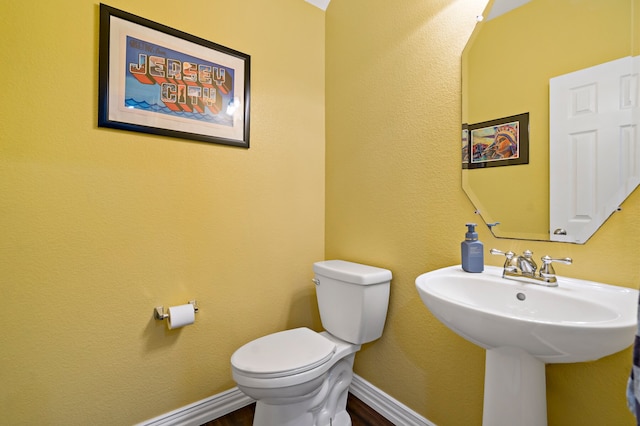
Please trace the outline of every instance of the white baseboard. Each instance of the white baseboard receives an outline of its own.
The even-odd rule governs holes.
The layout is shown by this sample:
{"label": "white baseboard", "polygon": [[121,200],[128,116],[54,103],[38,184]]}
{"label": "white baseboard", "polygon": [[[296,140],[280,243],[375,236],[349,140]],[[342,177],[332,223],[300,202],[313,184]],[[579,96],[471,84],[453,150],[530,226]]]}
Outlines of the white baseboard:
{"label": "white baseboard", "polygon": [[134,426],[198,426],[223,416],[248,405],[255,401],[244,394],[236,387],[231,389],[204,399],[149,420],[140,423]]}
{"label": "white baseboard", "polygon": [[[231,389],[138,424],[134,426],[198,426],[223,416],[250,404],[255,401],[244,394],[235,386]],[[406,406],[374,386],[359,376],[354,374],[350,389],[351,393],[370,407],[397,426],[436,426]]]}
{"label": "white baseboard", "polygon": [[356,397],[380,414],[395,425],[400,426],[437,426],[392,397],[371,384],[358,375],[354,374],[350,388],[350,392]]}

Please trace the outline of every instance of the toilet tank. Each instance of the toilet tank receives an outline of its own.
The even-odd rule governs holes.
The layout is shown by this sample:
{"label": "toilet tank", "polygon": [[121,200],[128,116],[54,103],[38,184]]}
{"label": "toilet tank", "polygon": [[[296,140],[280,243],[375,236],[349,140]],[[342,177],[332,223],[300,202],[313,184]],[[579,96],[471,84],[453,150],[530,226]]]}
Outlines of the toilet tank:
{"label": "toilet tank", "polygon": [[334,336],[346,341],[356,344],[362,344],[378,339],[382,334],[387,314],[392,272],[386,269],[340,260],[330,260],[314,263],[313,268],[315,275],[316,291],[320,315],[324,329]]}

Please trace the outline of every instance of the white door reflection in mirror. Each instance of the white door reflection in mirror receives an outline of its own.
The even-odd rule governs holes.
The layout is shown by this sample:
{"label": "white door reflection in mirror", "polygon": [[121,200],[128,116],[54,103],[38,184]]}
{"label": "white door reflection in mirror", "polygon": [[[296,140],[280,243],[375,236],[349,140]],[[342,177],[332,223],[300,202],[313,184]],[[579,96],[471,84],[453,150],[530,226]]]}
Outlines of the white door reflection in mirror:
{"label": "white door reflection in mirror", "polygon": [[626,57],[550,79],[550,237],[552,241],[583,243],[596,231],[638,185],[639,179],[640,151],[632,112],[638,103],[637,74],[633,73],[633,57]]}

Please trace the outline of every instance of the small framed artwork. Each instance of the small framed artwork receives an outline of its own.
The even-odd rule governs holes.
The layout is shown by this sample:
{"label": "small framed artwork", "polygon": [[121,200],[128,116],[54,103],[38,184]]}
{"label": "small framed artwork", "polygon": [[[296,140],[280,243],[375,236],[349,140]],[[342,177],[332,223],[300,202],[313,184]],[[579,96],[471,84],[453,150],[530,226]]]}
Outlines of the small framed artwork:
{"label": "small framed artwork", "polygon": [[468,125],[468,145],[469,159],[468,163],[463,163],[463,168],[476,168],[528,164],[529,160],[529,113],[521,114],[489,121]]}
{"label": "small framed artwork", "polygon": [[249,148],[250,96],[250,56],[240,52],[100,3],[99,80],[98,126],[234,146]]}

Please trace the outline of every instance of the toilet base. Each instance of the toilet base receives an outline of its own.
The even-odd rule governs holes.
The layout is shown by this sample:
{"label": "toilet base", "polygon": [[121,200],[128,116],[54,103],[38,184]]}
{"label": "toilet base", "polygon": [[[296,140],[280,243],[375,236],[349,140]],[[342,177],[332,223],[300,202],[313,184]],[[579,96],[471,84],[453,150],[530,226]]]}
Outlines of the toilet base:
{"label": "toilet base", "polygon": [[351,426],[352,422],[350,417],[346,410],[339,413],[337,413],[332,423],[330,424],[333,426]]}
{"label": "toilet base", "polygon": [[285,402],[268,404],[263,401],[257,400],[253,426],[351,426],[352,422],[346,410],[348,391],[353,375],[352,371],[355,354],[351,354],[336,363],[329,371],[326,378],[319,389],[309,394],[307,398],[290,403]]}
{"label": "toilet base", "polygon": [[[287,416],[283,411],[282,406],[269,406],[263,403],[256,403],[256,414],[253,422],[253,426],[342,426],[352,426],[352,421],[346,409],[335,414],[335,415],[328,423],[321,423],[315,422],[313,414],[305,411],[296,413],[290,413]],[[290,405],[286,409],[289,411]],[[277,410],[274,412],[273,408]],[[262,406],[260,410],[258,408]]]}

